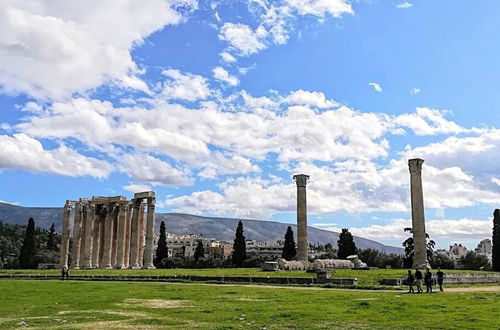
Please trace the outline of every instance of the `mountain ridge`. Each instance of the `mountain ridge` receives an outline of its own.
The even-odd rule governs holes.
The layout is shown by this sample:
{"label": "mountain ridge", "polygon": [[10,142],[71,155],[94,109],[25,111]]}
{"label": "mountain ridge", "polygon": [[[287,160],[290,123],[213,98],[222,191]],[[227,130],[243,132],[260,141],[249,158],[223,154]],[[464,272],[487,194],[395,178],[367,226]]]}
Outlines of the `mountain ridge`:
{"label": "mountain ridge", "polygon": [[[243,223],[246,238],[265,242],[270,242],[283,239],[287,227],[291,226],[296,234],[296,224],[262,220],[216,217],[210,217],[179,213],[155,213],[156,219],[156,228],[158,232],[160,222],[165,220],[167,232],[175,234],[201,234],[205,237],[219,240],[232,241],[237,224],[240,219]],[[63,207],[26,207],[0,202],[0,221],[17,224],[26,225],[28,217],[33,217],[38,227],[49,228],[54,222],[57,230],[61,230]],[[339,233],[308,226],[308,241],[313,244],[329,244],[336,245]],[[403,248],[388,246],[375,241],[360,237],[354,236],[356,246],[363,249],[372,248],[387,253],[403,254]]]}

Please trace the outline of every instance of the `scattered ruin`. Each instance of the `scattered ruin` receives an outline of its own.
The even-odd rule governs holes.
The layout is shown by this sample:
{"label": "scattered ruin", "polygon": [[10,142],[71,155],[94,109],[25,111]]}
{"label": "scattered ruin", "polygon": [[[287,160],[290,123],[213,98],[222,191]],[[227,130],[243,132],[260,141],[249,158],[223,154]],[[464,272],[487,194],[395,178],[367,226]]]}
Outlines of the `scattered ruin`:
{"label": "scattered ruin", "polygon": [[[69,267],[75,269],[91,269],[95,268],[116,269],[137,268],[150,269],[155,268],[153,264],[153,251],[155,212],[155,193],[151,191],[135,193],[133,200],[128,200],[123,196],[106,197],[94,196],[90,199],[81,198],[77,201],[68,200],[64,207],[60,267]],[[70,258],[71,264],[67,265]],[[72,248],[70,252],[70,240]]]}

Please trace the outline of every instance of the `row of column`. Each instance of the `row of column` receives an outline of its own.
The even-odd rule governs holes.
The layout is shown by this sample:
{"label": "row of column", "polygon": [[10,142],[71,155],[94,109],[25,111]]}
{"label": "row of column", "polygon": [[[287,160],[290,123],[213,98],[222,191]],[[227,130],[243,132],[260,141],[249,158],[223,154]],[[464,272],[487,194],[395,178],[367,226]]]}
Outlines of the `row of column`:
{"label": "row of column", "polygon": [[[68,267],[69,254],[71,253],[71,268],[80,269],[104,268],[109,269],[142,268],[149,269],[154,268],[153,261],[154,226],[155,197],[148,197],[129,201],[123,200],[101,203],[94,200],[81,199],[77,202],[67,201],[64,211],[61,252],[61,267]],[[71,221],[73,225],[72,238],[70,236]],[[70,239],[72,240],[72,247],[70,252],[69,245]],[[144,212],[147,206],[147,213]]]}

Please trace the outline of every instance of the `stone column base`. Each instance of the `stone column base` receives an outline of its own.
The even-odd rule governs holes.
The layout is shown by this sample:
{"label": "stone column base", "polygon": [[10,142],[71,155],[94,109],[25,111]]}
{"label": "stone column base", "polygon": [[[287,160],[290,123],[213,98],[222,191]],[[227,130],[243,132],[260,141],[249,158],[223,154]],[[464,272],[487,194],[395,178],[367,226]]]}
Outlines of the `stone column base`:
{"label": "stone column base", "polygon": [[149,265],[151,266],[143,266],[142,269],[155,269],[157,268],[153,265]]}

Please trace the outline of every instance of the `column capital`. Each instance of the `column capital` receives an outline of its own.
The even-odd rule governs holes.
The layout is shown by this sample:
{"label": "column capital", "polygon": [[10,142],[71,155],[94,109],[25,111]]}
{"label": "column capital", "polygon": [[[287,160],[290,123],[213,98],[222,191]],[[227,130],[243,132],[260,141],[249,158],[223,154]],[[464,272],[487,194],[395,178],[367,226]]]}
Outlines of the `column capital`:
{"label": "column capital", "polygon": [[156,197],[149,197],[148,200],[148,208],[154,208],[156,203]]}
{"label": "column capital", "polygon": [[409,159],[408,161],[409,169],[410,173],[421,173],[422,169],[422,165],[424,162],[424,160],[419,158],[415,158],[413,159]]}
{"label": "column capital", "polygon": [[294,180],[295,178],[297,187],[305,187],[307,183],[307,181],[310,177],[309,175],[301,174],[297,174],[293,176],[293,178]]}

